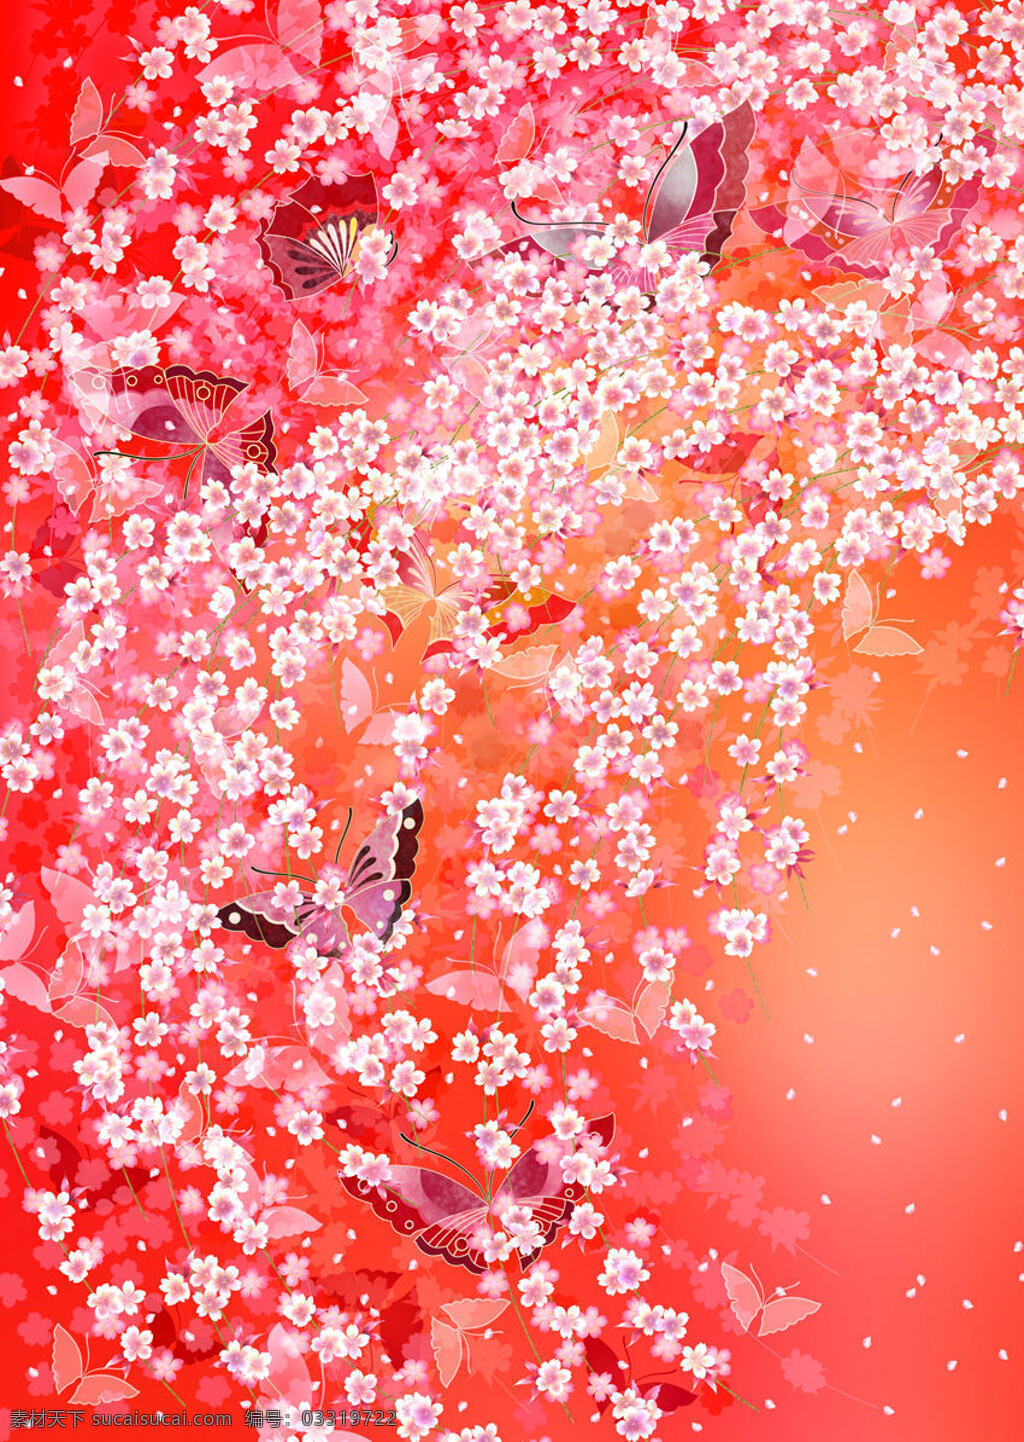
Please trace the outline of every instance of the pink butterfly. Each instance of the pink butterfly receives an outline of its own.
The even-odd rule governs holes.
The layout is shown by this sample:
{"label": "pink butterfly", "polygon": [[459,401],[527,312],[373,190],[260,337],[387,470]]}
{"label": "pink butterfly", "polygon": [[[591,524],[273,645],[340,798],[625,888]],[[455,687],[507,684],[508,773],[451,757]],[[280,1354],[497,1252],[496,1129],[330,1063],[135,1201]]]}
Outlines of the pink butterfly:
{"label": "pink butterfly", "polygon": [[105,160],[116,166],[140,166],[145,163],[143,154],[126,136],[105,129],[105,108],[98,90],[91,78],[86,77],[80,89],[71,121],[70,138],[73,145],[88,141],[83,157]]}
{"label": "pink butterfly", "polygon": [[525,159],[532,149],[536,138],[536,128],[534,112],[531,104],[527,102],[522,105],[502,136],[495,157],[498,162],[504,164],[515,164]]}
{"label": "pink butterfly", "polygon": [[756,1317],[760,1314],[759,1337],[786,1330],[819,1311],[821,1303],[802,1298],[785,1296],[783,1289],[778,1289],[771,1299],[766,1299],[760,1284],[735,1267],[723,1262],[721,1270],[731,1307],[744,1332],[748,1331]]}
{"label": "pink butterfly", "polygon": [[426,984],[427,991],[475,1010],[499,1012],[510,1003],[510,992],[525,1001],[533,988],[537,972],[540,954],[548,935],[543,923],[535,919],[529,921],[513,935],[504,949],[499,968],[495,971],[481,964],[462,965],[433,979]]}
{"label": "pink butterfly", "polygon": [[[502,136],[495,154],[496,162],[510,168],[499,177],[506,194],[556,204],[563,200],[558,186],[548,173],[542,159],[530,158],[537,141],[536,121],[532,105],[527,101],[519,110]],[[570,107],[563,103],[556,115],[548,117],[555,129],[566,122]]]}
{"label": "pink butterfly", "polygon": [[491,1325],[509,1306],[508,1300],[475,1298],[455,1301],[442,1306],[439,1314],[431,1319],[431,1344],[442,1385],[448,1387],[465,1363],[468,1371],[470,1359],[469,1341]]}
{"label": "pink butterfly", "polygon": [[301,321],[295,321],[290,342],[286,371],[288,385],[296,395],[308,404],[337,407],[354,406],[366,400],[364,393],[341,373],[323,373],[323,360],[321,347],[317,339]]}
{"label": "pink butterfly", "polygon": [[95,195],[107,163],[107,153],[102,152],[81,160],[65,169],[58,184],[35,173],[0,181],[0,186],[24,205],[46,219],[60,223],[68,213],[87,207]]}
{"label": "pink butterfly", "polygon": [[[488,1263],[484,1248],[491,1232],[487,1222],[495,1207],[511,1205],[525,1209],[540,1231],[540,1243],[532,1254],[519,1258],[524,1269],[554,1240],[559,1228],[568,1222],[577,1204],[585,1197],[585,1188],[577,1182],[564,1182],[560,1160],[542,1160],[547,1153],[542,1144],[534,1144],[516,1162],[491,1198],[476,1192],[440,1172],[420,1166],[392,1166],[388,1180],[378,1185],[341,1174],[340,1181],[351,1197],[369,1204],[374,1213],[398,1232],[413,1239],[420,1250],[475,1273],[486,1271]],[[614,1131],[614,1118],[609,1114],[589,1123],[589,1131],[608,1147]]]}
{"label": "pink butterfly", "polygon": [[54,456],[53,473],[57,483],[58,492],[72,513],[84,522],[94,516],[105,519],[120,515],[138,506],[142,501],[160,494],[162,488],[158,481],[141,479],[133,475],[129,466],[118,460],[113,460],[99,468],[91,456],[83,456],[77,449],[56,438],[50,443]]}
{"label": "pink butterfly", "polygon": [[[723,117],[693,134],[687,124],[651,184],[640,216],[643,242],[663,241],[672,256],[695,252],[711,267],[717,262],[745,196],[745,180],[749,164],[748,149],[754,128],[754,114],[747,101]],[[519,216],[529,227],[531,235],[499,248],[499,253],[529,253],[539,247],[563,263],[573,257],[584,239],[606,233],[608,224],[597,222],[538,222]],[[656,282],[648,271],[613,262],[607,267],[620,285],[634,284],[649,292]]]}
{"label": "pink butterfly", "polygon": [[77,1342],[61,1324],[55,1324],[52,1340],[51,1369],[54,1385],[58,1394],[77,1382],[76,1391],[67,1399],[71,1406],[96,1406],[126,1400],[138,1395],[138,1389],[121,1377],[102,1371],[86,1371],[86,1358]]}
{"label": "pink butterfly", "polygon": [[767,233],[778,235],[810,258],[871,279],[885,279],[897,254],[928,247],[936,257],[946,252],[980,193],[978,180],[951,182],[937,164],[922,175],[910,171],[893,191],[875,193],[873,197],[850,194],[838,168],[810,142],[805,140],[797,159],[786,207],[767,206],[752,212],[753,219]]}
{"label": "pink butterfly", "polygon": [[653,981],[640,985],[631,1004],[616,999],[599,992],[591,993],[580,1013],[580,1021],[610,1037],[637,1045],[645,1038],[651,1039],[663,1021],[671,996],[671,987],[668,981]]}
{"label": "pink butterfly", "polygon": [[544,645],[536,645],[503,654],[502,658],[487,668],[490,673],[500,675],[511,686],[530,686],[548,677],[558,648],[555,643]]}
{"label": "pink butterfly", "polygon": [[[387,942],[412,892],[411,878],[414,872],[419,833],[424,821],[423,804],[417,799],[398,813],[385,818],[358,849],[345,882],[342,902],[383,941]],[[284,948],[299,935],[314,944],[321,955],[338,957],[348,944],[348,931],[335,910],[314,900],[312,893],[303,893],[299,904],[282,907],[271,890],[229,903],[218,910],[218,923],[227,930],[238,932],[275,949]]]}
{"label": "pink butterfly", "polygon": [[[262,256],[273,276],[274,282],[289,300],[305,299],[351,276],[362,234],[378,225],[380,206],[374,176],[366,174],[348,178],[339,184],[326,185],[313,177],[277,205],[270,220],[262,223],[257,239]],[[390,264],[397,253],[397,243],[391,234],[385,264]]]}
{"label": "pink butterfly", "polygon": [[899,627],[876,621],[877,608],[868,587],[857,571],[851,571],[843,601],[841,616],[844,639],[848,640],[862,631],[864,635],[852,649],[858,653],[877,657],[919,654],[924,650],[915,639]]}
{"label": "pink butterfly", "polygon": [[228,49],[223,48],[200,72],[198,79],[204,86],[221,77],[229,78],[240,92],[263,92],[279,88],[302,86],[320,64],[324,29],[320,0],[279,0],[272,17],[269,3],[266,14],[268,29],[275,37],[255,40],[238,37],[243,42]]}

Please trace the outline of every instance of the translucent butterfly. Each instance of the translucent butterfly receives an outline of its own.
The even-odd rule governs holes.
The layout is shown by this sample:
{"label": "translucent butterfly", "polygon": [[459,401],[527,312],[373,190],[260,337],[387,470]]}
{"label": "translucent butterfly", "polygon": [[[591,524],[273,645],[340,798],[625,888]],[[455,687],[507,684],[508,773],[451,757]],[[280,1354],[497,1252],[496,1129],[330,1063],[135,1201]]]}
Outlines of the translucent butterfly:
{"label": "translucent butterfly", "polygon": [[[895,188],[854,194],[836,158],[836,144],[844,150],[841,137],[825,152],[806,139],[798,155],[786,203],[754,209],[751,217],[766,233],[778,235],[809,258],[870,279],[884,279],[897,255],[928,246],[936,257],[948,250],[979,195],[979,181],[950,179],[939,164],[918,175],[917,170],[905,174]],[[844,153],[864,163],[863,142],[855,144],[848,138]]]}
{"label": "translucent butterfly", "polygon": [[815,1313],[822,1304],[803,1298],[786,1296],[781,1288],[767,1300],[758,1280],[754,1280],[738,1269],[723,1262],[721,1270],[732,1310],[746,1333],[760,1313],[759,1337],[786,1330]]}
{"label": "translucent butterfly", "polygon": [[849,576],[841,614],[843,633],[845,641],[863,631],[861,639],[852,649],[858,653],[876,657],[899,655],[921,654],[923,648],[914,638],[900,628],[887,623],[876,623],[877,608],[868,587],[858,572],[852,571]]}
{"label": "translucent butterfly", "polygon": [[[748,148],[754,132],[754,112],[747,101],[721,118],[697,131],[687,123],[655,176],[639,216],[643,242],[663,241],[672,257],[695,251],[710,267],[716,265],[745,195],[745,181],[749,163]],[[496,253],[528,255],[539,247],[560,262],[567,262],[586,238],[608,233],[608,224],[594,221],[547,222],[521,217],[513,205],[513,213],[529,227],[529,235],[500,247]],[[636,269],[613,260],[607,267],[619,285],[635,284],[647,291],[654,289],[655,279],[644,267]]]}

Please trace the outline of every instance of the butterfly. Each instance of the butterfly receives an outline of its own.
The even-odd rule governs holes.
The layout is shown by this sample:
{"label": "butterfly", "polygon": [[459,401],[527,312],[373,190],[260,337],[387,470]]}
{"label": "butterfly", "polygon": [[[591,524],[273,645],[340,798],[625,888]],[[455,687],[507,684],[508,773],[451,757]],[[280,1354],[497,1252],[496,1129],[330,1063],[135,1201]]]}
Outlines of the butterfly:
{"label": "butterfly", "polygon": [[664,1374],[652,1374],[638,1379],[634,1378],[631,1363],[618,1357],[614,1350],[599,1338],[589,1337],[584,1342],[584,1352],[587,1366],[591,1375],[590,1390],[597,1400],[597,1410],[600,1415],[610,1406],[612,1393],[632,1388],[644,1398],[655,1402],[661,1414],[668,1414],[697,1401],[697,1394],[677,1385],[659,1380]]}
{"label": "butterfly", "polygon": [[841,617],[844,640],[863,632],[862,638],[852,649],[858,653],[876,657],[899,655],[920,654],[923,648],[914,638],[900,628],[887,623],[879,624],[875,621],[877,610],[868,587],[857,571],[851,571],[842,605]]}
{"label": "butterfly", "polygon": [[[53,472],[58,492],[70,513],[84,522],[93,517],[108,519],[135,509],[140,502],[160,494],[161,487],[158,481],[142,479],[132,473],[130,464],[122,458],[110,458],[99,468],[92,456],[85,456],[72,446],[55,438],[50,442],[54,457]],[[58,593],[63,596],[63,583]]]}
{"label": "butterfly", "polygon": [[928,246],[936,257],[946,251],[980,193],[978,180],[955,182],[948,180],[938,164],[922,174],[910,171],[891,192],[875,192],[874,198],[850,194],[838,169],[815,147],[805,140],[797,159],[786,207],[768,206],[752,212],[753,220],[768,233],[778,235],[810,258],[871,279],[885,279],[896,255]]}
{"label": "butterfly", "polygon": [[286,376],[290,389],[306,403],[321,406],[354,406],[366,400],[365,394],[341,373],[323,373],[323,346],[301,320],[297,320],[293,328],[289,346]]}
{"label": "butterfly", "polygon": [[204,86],[221,79],[230,79],[236,91],[260,93],[286,87],[302,87],[320,65],[323,43],[324,23],[319,0],[281,0],[273,7],[267,0],[266,18],[271,38],[258,37],[230,48],[223,48],[199,72],[199,83]]}
{"label": "butterfly", "polygon": [[398,574],[395,582],[379,590],[386,609],[383,619],[395,644],[403,631],[429,606],[433,607],[426,657],[452,650],[451,640],[460,611],[477,603],[486,614],[490,623],[485,634],[506,643],[531,635],[542,626],[560,622],[575,609],[572,602],[543,591],[521,591],[514,583],[492,575],[482,595],[466,586],[456,578],[440,577],[424,539],[416,532],[397,558]]}
{"label": "butterfly", "polygon": [[431,1346],[442,1384],[447,1388],[463,1366],[469,1369],[470,1355],[469,1342],[482,1334],[489,1335],[486,1331],[509,1306],[509,1301],[490,1298],[473,1298],[453,1301],[441,1307],[439,1313],[431,1319]]}
{"label": "butterfly", "polygon": [[106,126],[113,117],[113,111],[105,117],[105,107],[95,83],[87,76],[81,86],[71,120],[70,137],[72,146],[87,140],[88,144],[83,154],[85,158],[106,158],[110,164],[117,166],[141,166],[144,162],[144,156],[126,136],[106,130]]}
{"label": "butterfly", "polygon": [[[417,799],[397,813],[384,818],[357,850],[344,886],[342,901],[383,943],[389,940],[402,911],[412,893],[411,883],[424,815],[422,803]],[[313,943],[322,956],[338,956],[348,944],[348,930],[334,909],[316,902],[311,893],[303,893],[299,905],[281,910],[272,890],[228,903],[218,911],[218,923],[226,930],[238,932],[278,950],[300,936]]]}
{"label": "butterfly", "polygon": [[24,206],[45,219],[60,223],[68,213],[87,207],[93,199],[100,184],[108,157],[104,151],[68,164],[56,182],[36,172],[0,181],[0,188],[11,194]]}
{"label": "butterfly", "polygon": [[[515,1163],[490,1200],[440,1172],[420,1166],[392,1166],[388,1180],[378,1185],[340,1174],[343,1187],[353,1198],[365,1202],[399,1234],[411,1237],[422,1252],[442,1257],[449,1263],[479,1274],[489,1267],[484,1249],[489,1213],[496,1203],[509,1203],[526,1209],[541,1231],[541,1240],[534,1253],[520,1258],[522,1267],[527,1267],[570,1218],[575,1207],[585,1196],[585,1188],[577,1182],[564,1182],[559,1160],[542,1161],[540,1145],[534,1144]],[[596,1134],[604,1146],[609,1145],[614,1131],[614,1118],[609,1114],[589,1123],[589,1131]]]}
{"label": "butterfly", "polygon": [[819,1310],[822,1304],[807,1299],[776,1294],[767,1301],[760,1284],[735,1267],[723,1262],[720,1267],[732,1310],[746,1333],[759,1313],[761,1318],[757,1335],[762,1336],[786,1330]]}
{"label": "butterfly", "polygon": [[271,412],[232,430],[221,425],[226,413],[248,383],[207,371],[196,372],[183,364],[166,367],[120,368],[111,373],[89,370],[78,372],[74,378],[86,408],[94,408],[121,428],[142,439],[188,447],[194,465],[201,460],[201,479],[212,479],[230,487],[232,468],[253,462],[261,473],[273,472],[277,454]]}
{"label": "butterfly", "polygon": [[[367,174],[348,178],[339,184],[325,185],[313,177],[276,206],[271,219],[262,223],[257,240],[262,255],[273,276],[274,282],[289,300],[305,299],[351,276],[362,234],[378,224],[380,206],[374,176]],[[397,253],[397,243],[391,233],[385,265],[389,265]]]}
{"label": "butterfly", "polygon": [[[643,242],[663,241],[672,256],[695,252],[711,267],[717,262],[745,196],[745,180],[749,164],[748,149],[754,127],[753,111],[748,101],[691,136],[687,122],[651,184],[640,215]],[[563,263],[571,258],[582,240],[606,233],[610,226],[599,222],[543,222],[527,220],[514,211],[530,228],[530,236],[500,248],[500,252],[527,254],[538,246]],[[654,288],[654,278],[643,266],[638,270],[613,261],[607,267],[619,284],[635,284],[647,292]]]}
{"label": "butterfly", "polygon": [[[395,643],[404,630],[430,605],[433,609],[426,656],[450,648],[449,642],[461,609],[477,600],[476,593],[470,590],[457,578],[442,580],[422,536],[414,532],[406,548],[397,557],[397,581],[381,588],[380,595],[387,609],[383,618]],[[493,577],[481,603],[485,610],[509,598],[516,589],[514,584]]]}
{"label": "butterfly", "polygon": [[592,993],[580,1011],[579,1021],[612,1038],[638,1045],[644,1037],[651,1039],[660,1026],[668,1009],[671,993],[670,983],[664,981],[653,981],[639,984],[631,1004],[598,992]]}
{"label": "butterfly", "polygon": [[69,1332],[59,1323],[54,1326],[52,1341],[51,1364],[54,1387],[58,1393],[77,1383],[76,1389],[67,1400],[72,1406],[101,1405],[126,1400],[138,1395],[138,1390],[123,1378],[108,1372],[87,1370],[87,1357]]}

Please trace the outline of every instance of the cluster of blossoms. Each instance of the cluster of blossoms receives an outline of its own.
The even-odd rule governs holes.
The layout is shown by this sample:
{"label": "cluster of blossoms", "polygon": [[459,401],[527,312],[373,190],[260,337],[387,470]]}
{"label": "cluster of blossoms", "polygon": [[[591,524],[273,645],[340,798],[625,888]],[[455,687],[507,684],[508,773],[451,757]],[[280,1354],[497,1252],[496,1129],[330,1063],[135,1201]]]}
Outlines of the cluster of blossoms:
{"label": "cluster of blossoms", "polygon": [[[811,723],[850,642],[866,657],[917,655],[918,638],[879,619],[871,588],[889,565],[928,581],[1020,496],[1024,354],[1012,301],[1024,293],[1024,243],[1015,233],[1024,121],[1024,19],[1015,0],[970,28],[954,6],[897,0],[872,15],[804,3],[418,5],[299,0],[276,7],[272,36],[234,0],[214,11],[175,7],[133,40],[137,68],[108,93],[83,76],[53,184],[30,176],[5,186],[40,218],[31,249],[38,304],[0,355],[0,384],[11,389],[1,583],[20,660],[0,744],[6,828],[39,834],[13,851],[0,902],[7,1026],[45,1018],[77,1108],[38,1122],[36,1044],[0,1053],[0,1114],[29,1171],[25,1197],[40,1264],[66,1283],[70,1329],[117,1345],[118,1398],[201,1383],[205,1400],[393,1412],[400,1438],[479,1442],[547,1433],[592,1404],[617,1436],[647,1439],[684,1399],[713,1411],[731,1397],[726,1294],[694,1253],[690,1282],[705,1304],[698,1335],[665,1270],[702,1157],[684,1150],[672,1212],[655,1208],[658,1139],[617,1107],[623,1076],[660,1074],[705,1123],[726,1109],[711,1053],[718,1026],[686,994],[702,964],[753,966],[812,851],[799,796],[813,769]],[[457,1419],[477,1357],[510,1384],[498,1418]],[[599,1338],[626,1337],[677,1376],[671,1389],[605,1363]],[[1014,649],[1024,637],[1024,590],[1000,601]],[[501,1337],[530,1340],[518,1362],[477,1317],[502,1304]],[[112,1262],[135,1234],[145,1260]],[[421,807],[411,852],[400,828]]]}

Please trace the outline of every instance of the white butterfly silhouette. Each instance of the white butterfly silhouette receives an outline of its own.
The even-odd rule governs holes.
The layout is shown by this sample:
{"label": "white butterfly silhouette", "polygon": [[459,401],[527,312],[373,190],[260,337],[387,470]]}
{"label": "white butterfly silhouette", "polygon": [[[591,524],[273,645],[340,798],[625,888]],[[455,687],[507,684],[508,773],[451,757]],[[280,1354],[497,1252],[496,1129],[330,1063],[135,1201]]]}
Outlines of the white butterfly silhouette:
{"label": "white butterfly silhouette", "polygon": [[864,632],[860,640],[852,649],[858,653],[879,657],[897,655],[920,654],[924,648],[908,633],[895,625],[877,622],[877,607],[867,585],[857,571],[851,571],[842,605],[841,619],[844,639],[848,640],[859,633]]}
{"label": "white butterfly silhouette", "polygon": [[771,1299],[766,1299],[761,1283],[723,1261],[721,1270],[732,1310],[746,1333],[759,1313],[761,1318],[757,1335],[762,1336],[786,1330],[819,1310],[821,1303],[802,1298],[785,1296],[783,1289],[777,1289]]}

